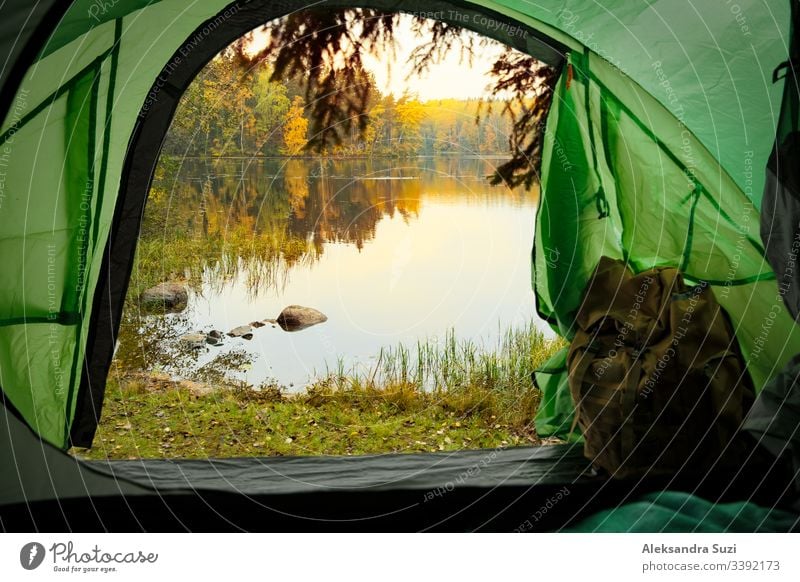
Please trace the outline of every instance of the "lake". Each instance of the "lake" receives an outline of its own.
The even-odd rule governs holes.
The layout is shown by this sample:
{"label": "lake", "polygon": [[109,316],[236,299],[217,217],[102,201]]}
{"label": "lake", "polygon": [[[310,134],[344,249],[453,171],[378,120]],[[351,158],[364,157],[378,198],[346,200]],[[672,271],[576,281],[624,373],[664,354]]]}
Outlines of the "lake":
{"label": "lake", "polygon": [[[132,288],[149,277],[150,283],[173,279],[189,281],[189,304],[180,314],[152,315],[140,314],[132,294],[127,302],[116,360],[122,368],[158,370],[177,378],[213,377],[211,371],[255,386],[273,381],[295,392],[335,367],[371,366],[382,346],[415,345],[419,340],[441,341],[448,331],[491,349],[506,328],[534,322],[551,338],[553,334],[535,315],[530,258],[538,192],[489,186],[487,178],[498,160],[483,158],[423,158],[406,160],[196,159],[162,161],[145,215]],[[222,346],[185,349],[177,338],[190,331],[229,330],[256,320],[274,318],[291,303],[315,308],[328,316],[327,322],[293,333],[269,324],[253,331],[253,339],[226,338]]]}

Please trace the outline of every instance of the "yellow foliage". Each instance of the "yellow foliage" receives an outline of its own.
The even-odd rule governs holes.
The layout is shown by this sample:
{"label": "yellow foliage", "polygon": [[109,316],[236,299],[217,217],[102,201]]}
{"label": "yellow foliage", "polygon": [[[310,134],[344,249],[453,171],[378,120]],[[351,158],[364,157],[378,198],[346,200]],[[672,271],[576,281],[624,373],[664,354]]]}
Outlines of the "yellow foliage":
{"label": "yellow foliage", "polygon": [[303,117],[303,100],[300,96],[296,96],[288,112],[286,121],[284,125],[283,138],[284,146],[281,151],[286,155],[299,155],[307,143],[308,120]]}

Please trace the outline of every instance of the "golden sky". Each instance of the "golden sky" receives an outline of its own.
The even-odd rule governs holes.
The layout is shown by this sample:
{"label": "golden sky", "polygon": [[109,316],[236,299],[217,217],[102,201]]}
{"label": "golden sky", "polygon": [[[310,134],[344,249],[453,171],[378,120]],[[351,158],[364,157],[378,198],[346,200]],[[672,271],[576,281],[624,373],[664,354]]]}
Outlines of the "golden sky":
{"label": "golden sky", "polygon": [[402,16],[397,31],[397,52],[393,63],[388,57],[370,57],[365,64],[375,76],[379,87],[385,93],[393,93],[397,96],[402,95],[404,91],[417,95],[422,101],[449,98],[472,98],[487,97],[486,86],[490,81],[488,73],[495,59],[502,50],[501,46],[494,42],[488,49],[478,51],[471,65],[467,61],[461,62],[461,57],[458,50],[451,50],[444,60],[432,66],[425,75],[408,77],[409,68],[409,58],[413,50],[424,40],[417,38],[411,30],[410,17]]}
{"label": "golden sky", "polygon": [[[418,39],[411,29],[411,16],[401,15],[396,31],[397,48],[395,55],[369,55],[365,60],[365,65],[375,76],[379,89],[384,93],[392,93],[398,97],[404,93],[415,94],[423,101],[451,98],[472,98],[489,97],[485,89],[490,80],[488,73],[492,64],[503,48],[494,42],[487,48],[478,51],[471,65],[466,60],[462,62],[458,49],[450,51],[443,60],[431,66],[423,76],[408,76],[410,69],[409,62],[411,53],[424,39]],[[266,42],[266,32],[254,32],[253,47]]]}

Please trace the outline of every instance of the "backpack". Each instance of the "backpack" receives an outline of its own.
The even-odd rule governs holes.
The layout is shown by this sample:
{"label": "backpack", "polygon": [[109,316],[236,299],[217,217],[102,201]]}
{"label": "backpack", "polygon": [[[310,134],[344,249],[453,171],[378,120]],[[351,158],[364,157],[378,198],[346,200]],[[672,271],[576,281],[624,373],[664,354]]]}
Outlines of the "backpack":
{"label": "backpack", "polygon": [[603,257],[589,282],[576,318],[576,333],[570,345],[567,359],[570,390],[583,436],[585,457],[615,477],[624,478],[711,471],[722,458],[735,458],[739,444],[734,438],[755,396],[728,318],[705,282],[689,287],[676,268],[656,268],[634,276],[623,262]]}

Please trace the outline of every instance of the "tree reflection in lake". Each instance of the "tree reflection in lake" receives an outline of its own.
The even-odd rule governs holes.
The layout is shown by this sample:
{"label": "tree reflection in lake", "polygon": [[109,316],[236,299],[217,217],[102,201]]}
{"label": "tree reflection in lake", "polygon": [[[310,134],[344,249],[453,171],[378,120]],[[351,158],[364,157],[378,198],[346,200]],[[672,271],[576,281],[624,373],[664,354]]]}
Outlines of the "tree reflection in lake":
{"label": "tree reflection in lake", "polygon": [[[145,213],[135,267],[122,324],[117,362],[123,370],[164,370],[174,376],[195,378],[214,369],[255,385],[274,377],[281,384],[299,387],[337,361],[367,365],[383,346],[441,337],[452,327],[458,337],[493,342],[502,326],[528,322],[534,315],[533,293],[530,288],[530,253],[537,193],[489,186],[485,177],[493,171],[492,159],[454,158],[397,160],[263,159],[162,159]],[[239,325],[276,316],[289,303],[317,308],[329,317],[326,323],[291,334],[269,324],[254,330],[254,339],[226,338],[222,346],[187,350],[177,338],[189,331],[228,330]],[[136,301],[141,290],[165,280],[185,280],[190,290],[189,305],[183,313],[154,316],[141,314]]]}

